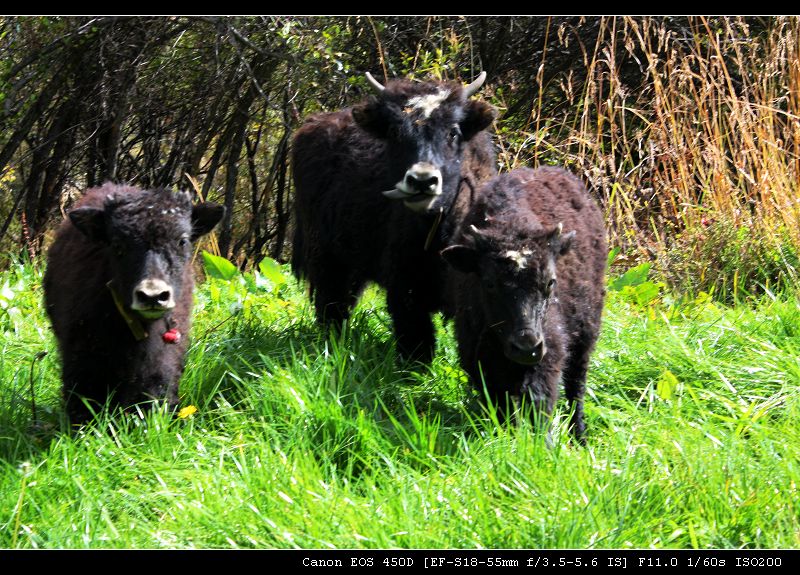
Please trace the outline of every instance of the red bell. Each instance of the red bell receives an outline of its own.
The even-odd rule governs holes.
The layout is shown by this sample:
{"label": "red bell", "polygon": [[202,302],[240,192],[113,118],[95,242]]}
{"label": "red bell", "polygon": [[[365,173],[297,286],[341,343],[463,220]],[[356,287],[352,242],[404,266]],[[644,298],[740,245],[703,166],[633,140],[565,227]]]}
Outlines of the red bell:
{"label": "red bell", "polygon": [[169,343],[173,344],[179,342],[181,338],[181,334],[178,330],[173,328],[169,330],[162,335],[162,338],[165,343]]}

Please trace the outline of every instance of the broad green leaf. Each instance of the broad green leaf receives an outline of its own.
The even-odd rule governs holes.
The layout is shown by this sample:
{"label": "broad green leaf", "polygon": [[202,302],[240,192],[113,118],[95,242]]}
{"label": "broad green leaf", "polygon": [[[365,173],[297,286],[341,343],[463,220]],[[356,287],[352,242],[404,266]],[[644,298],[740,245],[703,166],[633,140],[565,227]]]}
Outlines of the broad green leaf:
{"label": "broad green leaf", "polygon": [[235,265],[226,259],[212,254],[204,250],[202,254],[204,261],[204,266],[208,275],[215,278],[228,281],[235,277],[238,273],[238,270]]}
{"label": "broad green leaf", "polygon": [[286,278],[281,270],[280,265],[273,258],[265,257],[259,264],[259,269],[262,275],[272,282],[276,287],[287,282]]}
{"label": "broad green leaf", "polygon": [[648,262],[632,268],[616,279],[611,282],[610,289],[616,291],[620,291],[626,286],[636,286],[645,282],[647,279],[651,264]]}
{"label": "broad green leaf", "polygon": [[676,376],[670,370],[665,370],[662,374],[657,383],[656,390],[659,397],[664,400],[670,400],[674,398],[679,382]]}
{"label": "broad green leaf", "polygon": [[253,274],[243,274],[244,284],[246,288],[249,293],[256,293],[258,286],[258,278],[254,276],[258,273],[253,271]]}
{"label": "broad green leaf", "polygon": [[648,281],[632,288],[634,292],[637,304],[641,306],[647,305],[657,299],[660,294],[659,286],[652,282]]}
{"label": "broad green leaf", "polygon": [[607,268],[610,268],[616,258],[621,252],[621,248],[615,245],[610,251],[607,258]]}
{"label": "broad green leaf", "polygon": [[211,300],[215,303],[219,303],[221,298],[221,291],[218,287],[211,282],[209,286],[209,295]]}

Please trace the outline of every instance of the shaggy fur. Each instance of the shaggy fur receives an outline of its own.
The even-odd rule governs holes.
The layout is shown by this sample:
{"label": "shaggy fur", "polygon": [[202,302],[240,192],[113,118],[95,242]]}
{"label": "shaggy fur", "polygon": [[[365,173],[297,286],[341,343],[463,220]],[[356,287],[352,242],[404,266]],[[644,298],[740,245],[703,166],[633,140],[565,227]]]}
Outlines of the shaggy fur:
{"label": "shaggy fur", "polygon": [[[88,190],[60,227],[50,250],[44,282],[45,304],[61,351],[63,390],[68,415],[73,423],[83,423],[111,396],[113,405],[128,406],[147,400],[165,400],[171,407],[178,403],[178,382],[183,370],[192,303],[193,271],[189,262],[192,252],[191,241],[212,229],[225,210],[213,204],[202,204],[192,207],[189,195],[160,189],[144,191],[134,187],[106,184],[102,187]],[[159,319],[144,319],[131,309],[134,289],[146,273],[164,280],[172,288],[175,307]],[[137,320],[149,336],[138,342],[114,303],[109,281],[115,289],[127,314]],[[161,336],[173,327],[182,334],[178,343],[166,343]]]}
{"label": "shaggy fur", "polygon": [[[307,279],[319,322],[336,325],[347,319],[366,283],[372,281],[386,288],[388,308],[393,320],[398,352],[407,358],[428,362],[432,357],[435,343],[431,314],[441,306],[441,274],[438,254],[452,231],[448,215],[459,204],[466,205],[479,182],[497,172],[490,135],[484,131],[495,117],[492,108],[483,102],[465,99],[460,84],[420,83],[399,80],[388,83],[384,92],[351,109],[311,116],[295,134],[292,146],[292,162],[296,192],[292,268],[296,277]],[[385,198],[381,192],[392,189],[426,149],[439,159],[443,185],[441,195],[425,213],[412,212],[400,201]],[[444,90],[450,93],[434,110],[413,104],[430,94],[440,94]],[[437,224],[441,212],[446,216]]]}
{"label": "shaggy fur", "polygon": [[602,214],[579,180],[564,170],[550,166],[537,169],[519,169],[493,178],[482,186],[454,241],[441,255],[453,266],[447,273],[447,315],[454,317],[461,362],[473,382],[480,388],[482,379],[493,402],[500,407],[510,404],[511,397],[521,396],[534,404],[535,412],[550,416],[558,394],[558,384],[561,379],[573,412],[571,424],[574,435],[582,442],[584,437],[583,400],[589,358],[599,333],[604,298],[607,249]]}

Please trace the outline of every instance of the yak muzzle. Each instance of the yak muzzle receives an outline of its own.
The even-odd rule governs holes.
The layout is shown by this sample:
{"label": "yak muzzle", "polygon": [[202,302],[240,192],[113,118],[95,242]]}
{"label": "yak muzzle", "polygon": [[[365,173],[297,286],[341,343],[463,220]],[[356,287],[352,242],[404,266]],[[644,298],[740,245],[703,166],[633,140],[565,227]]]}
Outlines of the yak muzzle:
{"label": "yak muzzle", "polygon": [[175,302],[173,296],[173,290],[171,286],[161,279],[148,278],[142,281],[134,287],[131,309],[146,319],[158,319],[175,307]]}
{"label": "yak muzzle", "polygon": [[504,353],[509,360],[522,365],[535,365],[541,362],[547,351],[544,339],[541,335],[537,335],[531,330],[521,330],[508,339],[504,347]]}
{"label": "yak muzzle", "polygon": [[395,185],[395,189],[383,192],[383,195],[391,199],[401,199],[407,207],[415,211],[425,211],[429,209],[437,197],[442,194],[442,176],[441,171],[430,163],[420,162],[408,169],[403,179]]}

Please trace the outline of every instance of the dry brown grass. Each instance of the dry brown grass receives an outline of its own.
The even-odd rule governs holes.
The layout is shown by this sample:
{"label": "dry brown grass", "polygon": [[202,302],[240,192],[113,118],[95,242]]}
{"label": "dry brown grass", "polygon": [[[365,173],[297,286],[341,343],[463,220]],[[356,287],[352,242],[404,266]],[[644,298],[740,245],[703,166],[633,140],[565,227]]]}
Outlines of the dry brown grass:
{"label": "dry brown grass", "polygon": [[[796,257],[800,250],[800,195],[797,188],[800,169],[800,19],[791,17],[772,18],[767,32],[755,36],[742,18],[710,21],[702,16],[690,19],[692,36],[678,38],[657,18],[605,17],[597,44],[585,47],[586,80],[577,81],[573,75],[560,78],[558,86],[542,86],[526,131],[506,143],[501,156],[507,168],[523,163],[561,163],[583,173],[605,205],[613,243],[622,247],[629,258],[656,260],[663,275],[674,284],[720,291],[757,288],[797,280]],[[636,61],[646,79],[636,92],[624,84],[620,70]],[[708,240],[733,241],[737,238],[760,244],[763,249],[709,249]],[[570,111],[555,116],[542,102],[555,94],[570,102]],[[752,262],[740,270],[742,262],[730,261],[730,253],[769,260]],[[549,41],[566,43],[571,40],[567,30],[556,30]],[[721,226],[730,229],[728,234],[710,230]]]}

